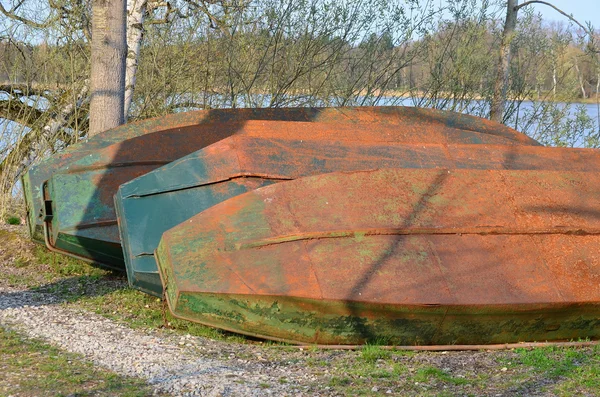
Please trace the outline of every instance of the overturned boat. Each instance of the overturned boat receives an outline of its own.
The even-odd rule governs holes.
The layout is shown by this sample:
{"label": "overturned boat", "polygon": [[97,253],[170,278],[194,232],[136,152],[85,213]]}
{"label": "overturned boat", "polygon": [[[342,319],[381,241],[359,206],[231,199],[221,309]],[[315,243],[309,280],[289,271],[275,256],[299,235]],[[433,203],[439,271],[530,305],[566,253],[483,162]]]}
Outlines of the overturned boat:
{"label": "overturned boat", "polygon": [[376,341],[399,345],[485,344],[599,338],[600,330],[600,174],[574,171],[434,169],[386,169],[370,171],[324,174],[266,186],[219,203],[164,233],[155,254],[169,307],[177,317],[252,336],[295,343],[334,344],[357,344]]}
{"label": "overturned boat", "polygon": [[[110,268],[123,269],[124,263],[114,206],[113,197],[120,185],[190,153],[235,134],[251,137],[309,139],[338,142],[350,141],[390,143],[440,143],[527,145],[538,145],[535,141],[505,126],[470,116],[427,109],[392,107],[371,108],[323,108],[222,110],[200,111],[170,119],[156,120],[137,128],[131,126],[125,127],[127,133],[120,129],[105,133],[106,139],[97,139],[95,145],[84,144],[69,151],[69,155],[61,155],[34,169],[24,180],[27,199],[30,225],[35,236],[38,223],[42,224],[45,243],[50,249]],[[39,211],[39,218],[31,215]],[[41,172],[40,167],[49,168]]]}
{"label": "overturned boat", "polygon": [[560,170],[569,171],[600,171],[600,156],[595,150],[581,149],[562,149],[523,145],[474,145],[435,143],[403,143],[371,141],[338,141],[334,140],[270,138],[236,135],[225,139],[121,185],[114,198],[121,240],[129,283],[132,287],[157,296],[162,296],[163,289],[158,273],[154,253],[163,232],[222,201],[260,187],[302,177],[340,171],[353,171],[388,168],[498,169]]}

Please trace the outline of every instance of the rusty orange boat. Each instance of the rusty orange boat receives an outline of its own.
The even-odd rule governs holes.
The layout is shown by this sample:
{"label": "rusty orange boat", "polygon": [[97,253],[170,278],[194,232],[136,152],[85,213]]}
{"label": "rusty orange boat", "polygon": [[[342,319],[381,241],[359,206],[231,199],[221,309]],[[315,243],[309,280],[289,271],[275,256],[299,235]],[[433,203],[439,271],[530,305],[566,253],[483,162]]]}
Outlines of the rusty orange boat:
{"label": "rusty orange boat", "polygon": [[600,172],[600,156],[597,151],[588,149],[563,149],[524,145],[492,145],[434,144],[426,143],[410,144],[390,142],[325,141],[316,139],[267,138],[241,135],[237,135],[225,139],[121,185],[115,197],[115,205],[127,273],[130,286],[157,296],[162,296],[163,290],[153,252],[164,232],[219,202],[260,187],[302,177],[338,171],[353,171],[383,168],[443,168],[556,170]]}
{"label": "rusty orange boat", "polygon": [[417,143],[421,142],[440,143],[527,145],[538,145],[535,141],[505,126],[470,116],[427,109],[392,107],[370,108],[246,109],[198,111],[118,128],[55,157],[30,171],[24,179],[30,229],[34,238],[39,238],[38,226],[42,225],[44,242],[52,250],[77,257],[109,268],[124,269],[124,263],[114,206],[113,197],[120,185],[190,153],[232,135],[267,138],[284,137],[343,142]]}
{"label": "rusty orange boat", "polygon": [[334,344],[357,344],[375,341],[398,345],[492,344],[526,341],[550,341],[600,337],[600,174],[574,171],[437,169],[386,169],[369,171],[323,174],[267,186],[223,201],[164,233],[156,253],[169,307],[175,316],[239,333],[295,343]]}

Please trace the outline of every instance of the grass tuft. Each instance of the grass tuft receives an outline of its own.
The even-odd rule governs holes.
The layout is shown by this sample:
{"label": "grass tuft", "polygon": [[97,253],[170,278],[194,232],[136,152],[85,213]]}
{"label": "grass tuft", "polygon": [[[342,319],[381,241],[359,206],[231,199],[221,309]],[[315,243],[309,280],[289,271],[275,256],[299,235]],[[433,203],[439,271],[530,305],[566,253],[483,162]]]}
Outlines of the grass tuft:
{"label": "grass tuft", "polygon": [[10,225],[20,225],[21,223],[21,221],[19,217],[13,216],[8,216],[6,219],[6,223]]}
{"label": "grass tuft", "polygon": [[435,367],[427,366],[419,369],[414,377],[415,381],[422,383],[428,382],[430,378],[438,379],[441,381],[455,385],[465,385],[469,383],[467,379],[455,377],[452,376],[447,372],[441,369]]}
{"label": "grass tuft", "polygon": [[378,345],[367,344],[362,348],[361,352],[361,356],[362,360],[368,363],[373,363],[381,359],[387,359],[391,357],[391,352]]}

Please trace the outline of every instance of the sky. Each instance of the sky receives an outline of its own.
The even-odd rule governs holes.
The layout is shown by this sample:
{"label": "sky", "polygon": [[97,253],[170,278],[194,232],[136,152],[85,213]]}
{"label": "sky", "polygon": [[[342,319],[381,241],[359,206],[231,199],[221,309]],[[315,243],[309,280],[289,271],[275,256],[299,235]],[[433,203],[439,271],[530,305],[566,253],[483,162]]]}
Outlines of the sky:
{"label": "sky", "polygon": [[[591,22],[595,30],[600,29],[600,0],[546,0],[558,8],[571,15],[580,22],[586,25],[586,22]],[[568,19],[560,14],[552,8],[542,4],[535,4],[531,7],[534,7],[535,11],[541,13],[544,20],[551,21],[551,20],[568,22]],[[523,3],[526,1],[523,0],[518,3]]]}

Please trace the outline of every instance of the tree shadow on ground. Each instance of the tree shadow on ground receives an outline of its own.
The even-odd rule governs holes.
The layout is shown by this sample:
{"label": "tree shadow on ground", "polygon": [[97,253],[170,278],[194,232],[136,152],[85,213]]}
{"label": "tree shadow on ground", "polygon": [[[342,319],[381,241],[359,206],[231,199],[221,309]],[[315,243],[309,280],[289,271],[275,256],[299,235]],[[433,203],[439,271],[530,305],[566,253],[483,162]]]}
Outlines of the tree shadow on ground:
{"label": "tree shadow on ground", "polygon": [[95,276],[85,275],[68,277],[49,283],[29,288],[26,290],[11,290],[0,292],[0,310],[22,308],[27,306],[32,307],[43,306],[68,302],[74,302],[84,298],[89,298],[101,296],[120,290],[127,288],[127,281],[125,275],[120,273],[110,273],[105,276]]}

